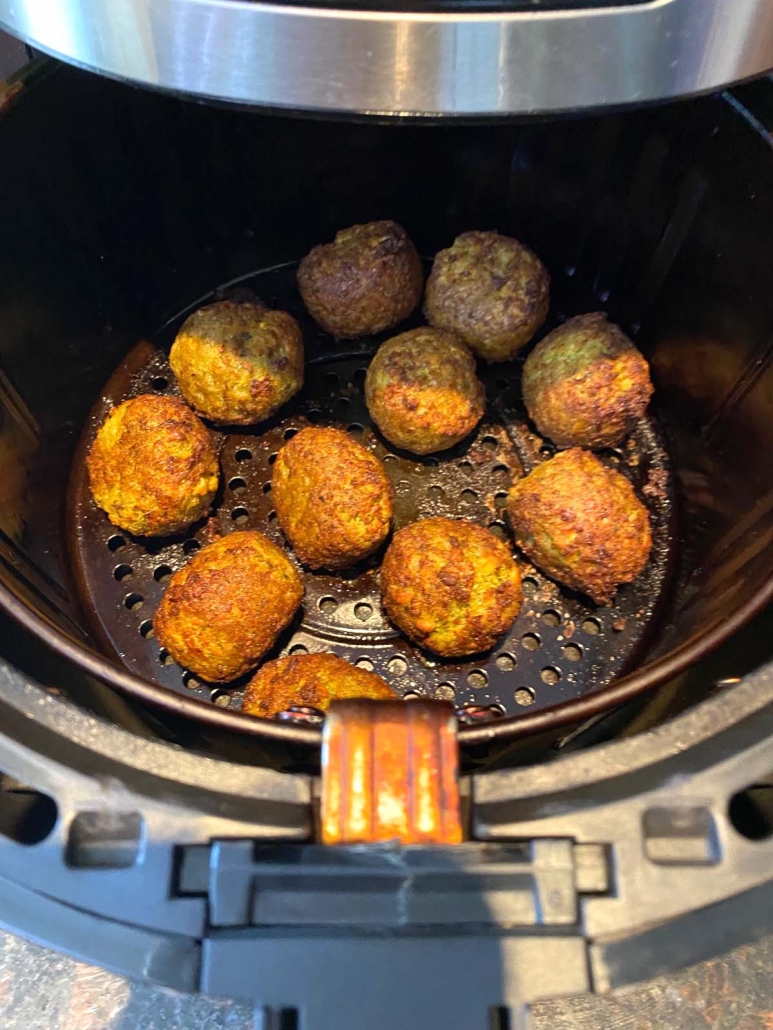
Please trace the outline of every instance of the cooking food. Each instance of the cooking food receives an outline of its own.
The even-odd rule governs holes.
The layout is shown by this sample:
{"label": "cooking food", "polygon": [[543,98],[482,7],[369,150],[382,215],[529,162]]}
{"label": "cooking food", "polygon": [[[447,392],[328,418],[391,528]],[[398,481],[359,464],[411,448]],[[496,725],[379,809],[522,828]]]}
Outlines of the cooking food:
{"label": "cooking food", "polygon": [[426,287],[424,309],[427,319],[432,325],[457,335],[479,356],[490,363],[510,360],[533,336],[545,320],[549,304],[549,277],[545,268],[533,252],[513,238],[495,232],[471,231],[458,236],[451,247],[437,253]]}
{"label": "cooking food", "polygon": [[325,711],[333,700],[349,698],[368,698],[378,700],[393,700],[399,696],[381,676],[354,666],[332,653],[313,653],[280,658],[269,662],[262,666],[247,686],[241,710],[247,714],[269,718],[294,706],[308,706]]}
{"label": "cooking food", "polygon": [[280,548],[257,531],[236,531],[202,548],[185,567],[173,575],[152,623],[158,643],[167,650],[178,663],[209,682],[229,682],[255,667],[279,634],[291,621],[302,600],[303,588],[299,574]]}
{"label": "cooking food", "polygon": [[365,383],[366,402],[371,416],[385,437],[396,446],[421,455],[450,448],[467,436],[482,418],[485,408],[485,389],[475,373],[475,361],[467,347],[451,334],[431,327],[420,327],[397,336],[382,344],[369,366]]}
{"label": "cooking food", "polygon": [[239,425],[251,424],[268,419],[303,386],[304,352],[301,331],[295,319],[284,311],[271,310],[261,303],[223,300],[201,308],[188,317],[177,335],[170,352],[170,363],[184,397],[199,414],[217,423]]}
{"label": "cooking food", "polygon": [[521,607],[522,595],[520,572],[505,543],[475,523],[436,516],[416,522],[397,532],[386,553],[381,572],[382,599],[389,619],[413,641],[440,655],[451,657],[473,654],[489,649],[513,622]]}
{"label": "cooking food", "polygon": [[96,504],[104,510],[113,524],[137,536],[167,535],[183,531],[205,514],[212,504],[219,482],[218,458],[212,437],[204,425],[181,400],[155,394],[145,394],[123,402],[112,409],[97,433],[87,459],[91,491]]}
{"label": "cooking food", "polygon": [[522,383],[524,400],[530,416],[542,434],[559,446],[607,447],[616,445],[629,433],[644,414],[653,389],[646,360],[625,334],[601,312],[572,318],[553,331],[538,343],[524,364]]}
{"label": "cooking food", "polygon": [[549,576],[603,604],[611,601],[619,585],[633,581],[642,571],[650,553],[652,541],[648,511],[637,497],[631,484],[622,474],[603,465],[595,455],[577,447],[562,452],[540,465],[509,490],[508,508],[516,543],[533,562]]}
{"label": "cooking food", "polygon": [[419,303],[423,286],[423,271],[417,251],[403,227],[391,221],[378,221],[354,226],[338,232],[333,242],[315,247],[301,262],[298,271],[298,286],[305,305],[316,322],[337,340],[376,333],[395,326],[409,315]]}
{"label": "cooking food", "polygon": [[332,428],[308,427],[293,436],[281,449],[275,462],[272,479],[272,494],[280,526],[300,559],[311,568],[335,570],[346,568],[374,552],[386,539],[391,527],[393,491],[383,467],[374,455],[345,432]]}

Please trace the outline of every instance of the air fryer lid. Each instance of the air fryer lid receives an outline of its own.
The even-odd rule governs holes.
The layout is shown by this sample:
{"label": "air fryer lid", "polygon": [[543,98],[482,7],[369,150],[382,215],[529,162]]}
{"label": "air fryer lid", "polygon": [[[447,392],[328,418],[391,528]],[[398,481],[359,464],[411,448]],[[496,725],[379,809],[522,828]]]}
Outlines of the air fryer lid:
{"label": "air fryer lid", "polygon": [[[461,741],[502,740],[551,727],[553,732],[662,681],[722,639],[770,597],[773,557],[769,476],[764,458],[773,448],[767,335],[773,308],[767,277],[773,172],[768,144],[733,98],[707,100],[668,110],[527,127],[444,128],[306,123],[193,105],[105,83],[67,69],[34,79],[0,121],[7,160],[0,172],[3,195],[14,199],[0,228],[0,305],[4,442],[9,456],[2,530],[2,600],[7,609],[54,648],[124,692],[205,723],[298,742],[317,743],[319,728],[245,719],[237,711],[196,697],[201,684],[184,685],[181,671],[158,664],[151,637],[141,635],[144,612],[124,603],[135,587],[119,580],[124,563],[158,596],[157,568],[175,564],[149,555],[134,564],[109,548],[106,524],[93,574],[110,594],[100,613],[115,605],[158,678],[176,676],[175,692],[118,666],[80,608],[62,531],[67,480],[75,446],[94,400],[142,336],[165,342],[158,328],[205,297],[214,284],[250,278],[257,269],[276,269],[254,283],[268,302],[289,303],[287,269],[311,246],[343,226],[387,214],[406,225],[424,254],[430,255],[470,225],[496,227],[534,246],[553,274],[553,312],[557,318],[602,307],[635,337],[653,363],[657,388],[654,413],[665,433],[677,488],[676,575],[635,670],[620,682],[553,706],[570,677],[535,681],[535,704],[518,706],[519,670],[556,668],[519,640],[492,655],[497,677],[510,677],[512,718],[461,727]],[[244,476],[238,471],[235,440],[227,476],[262,489],[272,440],[283,434],[282,421],[320,411],[336,421],[359,401],[348,385],[364,363],[319,339],[304,410],[288,410],[277,424],[256,431],[259,456]],[[556,602],[532,608],[542,648],[566,647],[567,610]],[[456,456],[454,506],[465,502],[461,453]],[[414,475],[442,488],[437,466],[422,466]],[[233,485],[221,515],[229,519],[240,505]],[[480,690],[454,673],[455,690]],[[434,690],[452,681],[427,671]],[[262,500],[247,519],[269,517]],[[608,648],[612,643],[587,637],[585,647]],[[495,479],[494,451],[481,464]],[[490,411],[500,402],[494,373]],[[513,423],[505,402],[499,427]],[[484,456],[489,446],[485,427],[478,443]],[[337,603],[357,583],[343,581]],[[410,657],[383,649],[385,661]],[[613,642],[616,629],[596,614]],[[328,613],[317,603],[318,631]],[[377,662],[353,646],[351,656]],[[495,664],[506,653],[514,669]],[[646,461],[657,454],[645,440]],[[347,413],[346,425],[365,424]]]}

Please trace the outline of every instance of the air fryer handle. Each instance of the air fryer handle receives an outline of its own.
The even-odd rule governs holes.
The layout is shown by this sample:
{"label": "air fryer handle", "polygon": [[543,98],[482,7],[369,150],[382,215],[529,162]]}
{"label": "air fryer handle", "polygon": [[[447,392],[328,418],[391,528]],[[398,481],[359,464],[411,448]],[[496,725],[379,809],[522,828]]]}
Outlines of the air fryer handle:
{"label": "air fryer handle", "polygon": [[395,841],[405,844],[458,844],[462,839],[458,777],[457,719],[451,705],[436,701],[375,701],[360,699],[333,703],[327,716],[323,732],[321,837],[324,844],[356,844]]}

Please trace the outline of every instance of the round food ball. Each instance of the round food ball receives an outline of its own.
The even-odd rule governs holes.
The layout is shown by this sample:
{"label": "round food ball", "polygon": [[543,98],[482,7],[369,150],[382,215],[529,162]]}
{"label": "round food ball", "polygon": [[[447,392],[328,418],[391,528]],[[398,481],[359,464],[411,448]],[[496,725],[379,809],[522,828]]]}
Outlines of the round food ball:
{"label": "round food ball", "polygon": [[300,263],[297,280],[304,304],[316,322],[337,340],[373,334],[395,326],[409,315],[419,303],[423,286],[423,271],[417,251],[403,227],[391,221],[377,221],[353,226],[338,232],[333,242],[315,247]]}
{"label": "round food ball", "polygon": [[298,572],[279,547],[257,531],[236,531],[202,548],[185,567],[173,575],[153,621],[156,638],[178,663],[209,682],[222,683],[235,679],[255,667],[283,629],[290,623],[303,598],[303,586]]}
{"label": "round food ball", "polygon": [[474,358],[464,344],[449,333],[429,327],[421,327],[399,335],[382,344],[370,364],[365,381],[366,402],[372,418],[386,438],[396,446],[421,455],[453,447],[471,432],[483,416],[485,408],[485,389],[476,375]]}
{"label": "round food ball", "polygon": [[271,717],[294,706],[309,706],[325,712],[334,700],[352,698],[368,698],[378,700],[393,700],[399,697],[381,676],[354,666],[331,653],[313,653],[280,658],[266,663],[248,684],[243,700],[242,711],[248,714],[266,718]]}
{"label": "round food ball", "polygon": [[524,364],[522,383],[524,400],[530,416],[542,434],[559,446],[608,447],[620,443],[644,414],[653,391],[648,363],[640,352],[620,329],[607,321],[603,312],[571,318],[538,343]]}
{"label": "round food ball", "polygon": [[457,335],[480,357],[489,362],[508,361],[529,341],[545,320],[549,305],[549,275],[537,256],[528,248],[514,239],[495,232],[471,231],[458,236],[451,247],[437,253],[426,287],[424,309],[427,319],[432,325]]}
{"label": "round food ball", "polygon": [[91,491],[96,504],[104,510],[113,524],[137,536],[168,535],[183,531],[208,512],[219,484],[218,458],[212,437],[204,425],[180,399],[149,393],[123,402],[111,410],[97,433],[87,459]]}
{"label": "round food ball", "polygon": [[648,511],[637,497],[631,484],[621,473],[606,467],[590,452],[572,448],[543,463],[509,490],[508,509],[516,543],[533,562],[548,575],[571,588],[587,595],[598,604],[606,604],[612,599],[619,584],[631,582],[640,574],[648,559],[652,543]]}
{"label": "round food ball", "polygon": [[381,589],[384,606],[391,621],[413,641],[440,655],[449,657],[473,654],[490,649],[515,620],[522,603],[521,576],[507,546],[487,530],[472,522],[436,516],[409,525],[397,532],[385,555],[381,573]]}
{"label": "round food ball", "polygon": [[215,422],[230,425],[247,425],[268,419],[303,386],[304,362],[303,340],[298,324],[290,314],[265,307],[262,303],[224,300],[203,307],[188,317],[177,335],[170,352],[170,363],[185,399],[199,414]]}
{"label": "round food ball", "polygon": [[393,490],[383,467],[374,455],[345,432],[337,429],[309,427],[296,434],[280,450],[273,468],[272,495],[280,526],[300,559],[312,569],[338,570],[348,567],[373,553],[385,540],[390,530],[393,512]]}

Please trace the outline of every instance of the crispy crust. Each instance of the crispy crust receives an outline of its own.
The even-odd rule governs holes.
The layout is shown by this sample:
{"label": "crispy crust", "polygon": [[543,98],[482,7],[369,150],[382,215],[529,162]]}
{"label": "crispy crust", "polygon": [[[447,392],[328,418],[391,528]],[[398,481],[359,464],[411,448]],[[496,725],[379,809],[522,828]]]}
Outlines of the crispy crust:
{"label": "crispy crust", "polygon": [[206,428],[181,400],[148,393],[126,401],[111,410],[95,437],[87,461],[91,491],[97,505],[104,510],[113,524],[135,535],[146,536],[165,535],[183,531],[207,512],[214,498],[219,482],[218,458],[212,438]]}
{"label": "crispy crust", "polygon": [[178,333],[170,352],[170,364],[186,400],[201,415],[217,423],[240,425],[252,424],[270,417],[302,387],[304,372],[304,352],[302,335],[297,322],[287,312],[271,310],[260,303],[240,302],[226,300],[207,305],[190,315]]}
{"label": "crispy crust", "polygon": [[531,417],[542,434],[559,446],[608,447],[620,443],[644,414],[653,391],[648,365],[642,354],[616,325],[608,323],[602,312],[572,318],[546,336],[534,349],[524,364],[522,384],[525,403]]}
{"label": "crispy crust", "polygon": [[393,490],[382,465],[373,454],[343,431],[331,428],[308,427],[292,437],[279,452],[272,474],[272,494],[280,526],[301,560],[313,569],[324,568],[333,570],[346,568],[374,552],[385,540],[390,530],[393,511]]}
{"label": "crispy crust", "polygon": [[467,436],[482,418],[485,408],[485,389],[476,375],[474,358],[463,343],[449,333],[429,327],[421,327],[399,335],[382,344],[369,366],[365,383],[366,401],[370,414],[385,437],[396,446],[421,455],[451,447]]}
{"label": "crispy crust", "polygon": [[173,575],[153,621],[156,637],[178,663],[210,682],[229,682],[255,667],[283,629],[290,623],[304,595],[300,575],[281,550],[256,530],[232,533],[202,548],[183,569]]}
{"label": "crispy crust", "polygon": [[522,597],[520,572],[506,545],[482,527],[467,521],[436,517],[415,522],[397,532],[385,555],[381,573],[382,600],[389,617],[411,640],[443,656],[463,656],[488,650],[510,626],[520,610]]}
{"label": "crispy crust", "polygon": [[587,595],[600,605],[611,601],[619,584],[631,582],[641,573],[648,559],[652,543],[649,515],[630,483],[621,473],[606,467],[590,452],[575,448],[557,454],[512,487],[509,493],[508,510],[517,544],[531,560],[549,576]]}
{"label": "crispy crust", "polygon": [[316,322],[338,340],[376,333],[394,326],[406,318],[419,303],[423,287],[423,270],[415,247],[401,226],[391,221],[379,221],[352,226],[338,232],[333,242],[317,246],[301,261],[297,275],[299,289],[305,305]]}
{"label": "crispy crust", "polygon": [[241,711],[251,715],[268,718],[288,709],[292,706],[309,706],[325,711],[333,700],[349,698],[368,698],[378,700],[393,700],[399,696],[382,677],[351,665],[346,661],[330,653],[316,653],[279,658],[266,663],[247,685]]}
{"label": "crispy crust", "polygon": [[549,308],[549,275],[535,253],[514,239],[494,232],[472,231],[459,235],[451,247],[437,253],[426,287],[424,310],[430,324],[459,336],[477,355],[489,362],[507,361],[529,341],[544,321]]}

